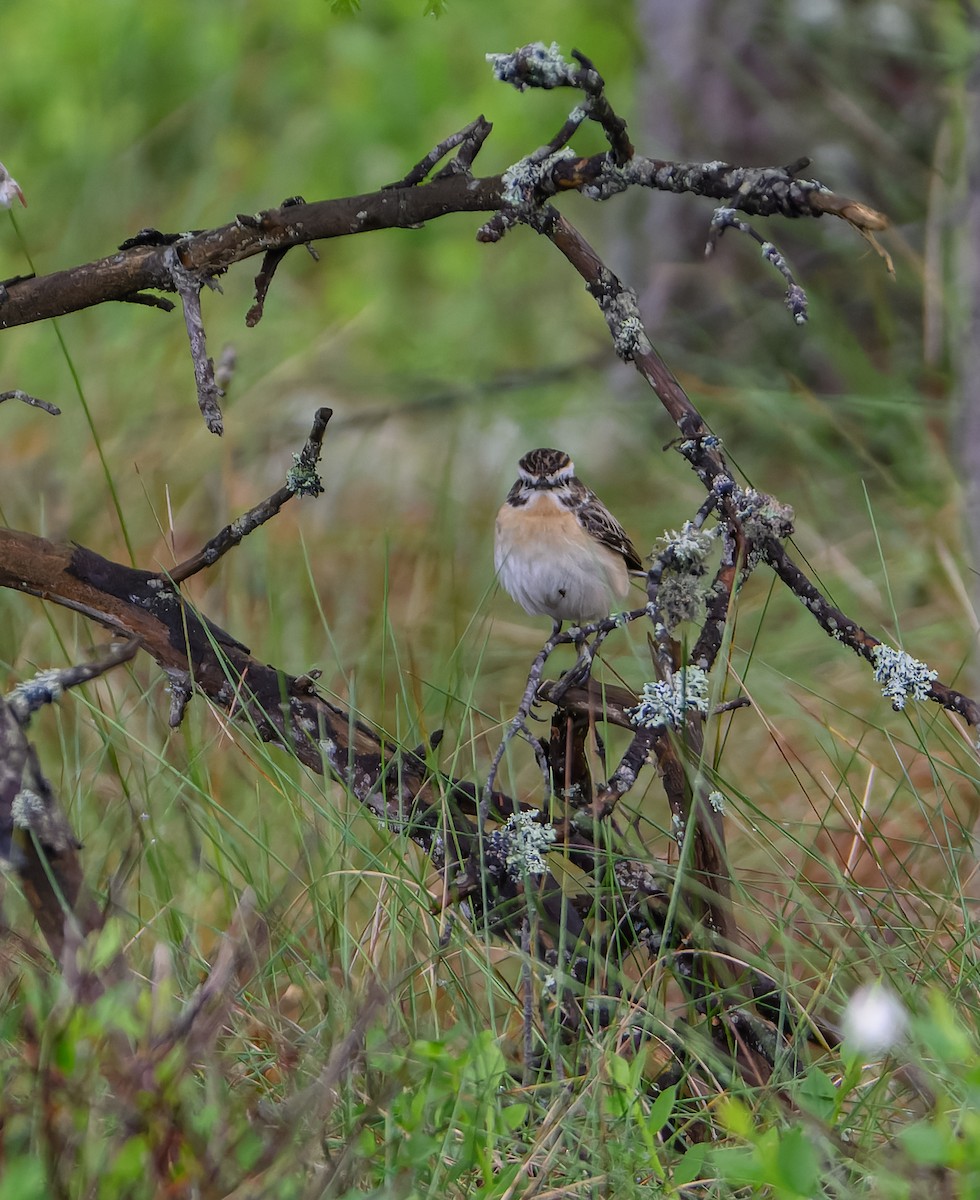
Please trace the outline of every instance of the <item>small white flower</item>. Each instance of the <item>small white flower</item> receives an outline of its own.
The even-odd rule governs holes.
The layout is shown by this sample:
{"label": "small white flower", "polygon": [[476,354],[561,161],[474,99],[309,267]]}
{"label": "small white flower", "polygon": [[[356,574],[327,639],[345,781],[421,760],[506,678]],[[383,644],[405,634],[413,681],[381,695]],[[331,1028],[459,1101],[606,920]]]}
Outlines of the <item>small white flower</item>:
{"label": "small white flower", "polygon": [[18,198],[25,208],[27,203],[19,184],[10,175],[4,165],[0,162],[0,207],[10,208],[14,198]]}
{"label": "small white flower", "polygon": [[897,1044],[904,1036],[908,1023],[908,1013],[901,1001],[888,987],[878,982],[873,982],[859,987],[851,996],[843,1015],[843,1030],[846,1041],[859,1051],[871,1055],[883,1053]]}

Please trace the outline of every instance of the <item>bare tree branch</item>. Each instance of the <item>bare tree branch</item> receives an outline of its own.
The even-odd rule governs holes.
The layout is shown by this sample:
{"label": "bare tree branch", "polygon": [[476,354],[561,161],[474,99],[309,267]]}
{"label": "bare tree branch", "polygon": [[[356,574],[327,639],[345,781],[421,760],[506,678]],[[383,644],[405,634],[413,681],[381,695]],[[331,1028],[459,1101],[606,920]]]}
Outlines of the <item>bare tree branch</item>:
{"label": "bare tree branch", "polygon": [[[399,186],[356,196],[271,209],[250,218],[176,239],[172,244],[181,266],[188,271],[218,273],[249,257],[316,241],[382,229],[416,227],[449,214],[469,212],[495,212],[508,206],[502,175],[472,179],[461,175],[441,176],[421,185]],[[541,187],[545,194],[576,190],[597,201],[635,186],[707,196],[747,214],[814,218],[833,211],[859,228],[880,229],[887,223],[882,215],[837,198],[816,181],[796,180],[782,168],[744,168],[720,163],[680,164],[635,156],[624,171],[611,165],[606,154],[581,159],[555,161]],[[39,321],[114,300],[125,300],[142,291],[177,291],[167,252],[172,246],[136,244],[95,262],[43,276],[8,281],[0,292],[0,330]]]}
{"label": "bare tree branch", "polygon": [[25,732],[31,715],[70,688],[94,678],[135,656],[139,642],[133,640],[112,649],[98,661],[60,670],[47,670],[14,688],[6,698],[0,697],[0,859],[13,867],[52,955],[60,962],[66,947],[66,923],[75,922],[80,936],[101,925],[101,914],[85,891],[78,842]]}
{"label": "bare tree branch", "polygon": [[53,416],[61,415],[61,410],[56,405],[33,396],[19,389],[15,389],[10,391],[0,392],[0,403],[12,399],[20,401],[30,406],[39,408]]}
{"label": "bare tree branch", "polygon": [[[709,494],[690,526],[699,532],[710,514],[717,518],[723,554],[704,597],[706,616],[690,662],[683,662],[666,616],[669,572],[708,576],[703,564],[685,564],[677,550],[665,549],[648,575],[646,605],[569,634],[555,633],[541,650],[483,786],[442,774],[427,747],[395,750],[370,727],[317,693],[313,676],[291,676],[252,657],[247,648],[195,610],[178,585],[220,558],[297,493],[321,490],[315,468],[330,410],[322,410],[285,486],[227,527],[168,575],[127,568],[86,549],[0,529],[0,585],[62,604],[139,643],[171,679],[173,723],[196,690],[266,741],[282,745],[313,770],[332,775],[389,829],[415,839],[443,874],[443,903],[465,898],[470,912],[535,955],[616,995],[625,948],[643,947],[671,965],[695,1004],[720,984],[739,1000],[752,985],[746,965],[724,959],[737,945],[722,809],[706,785],[701,757],[709,703],[686,704],[684,680],[711,668],[722,646],[733,596],[761,561],[771,566],[827,631],[883,670],[880,643],[830,605],[784,551],[792,516],[768,496],[738,487],[716,437],[651,344],[632,293],[550,201],[571,190],[598,202],[635,186],[711,197],[726,207],[715,223],[749,229],[735,214],[814,218],[832,212],[868,235],[886,224],[881,214],[832,193],[817,181],[796,178],[806,160],[782,168],[744,168],[716,162],[678,164],[636,157],[624,122],[609,104],[601,76],[583,54],[569,65],[551,48],[535,45],[493,59],[497,76],[519,87],[573,87],[585,96],[549,143],[497,176],[473,180],[469,168],[491,130],[482,117],[445,139],[397,183],[372,194],[307,204],[298,199],[216,229],[180,235],[143,231],[109,258],[48,277],[11,280],[0,288],[0,329],[114,300],[167,306],[151,292],[177,292],[182,302],[201,409],[211,431],[221,433],[220,391],[207,350],[200,291],[238,261],[263,255],[247,325],[258,320],[277,267],[291,247],[380,228],[413,228],[450,212],[493,212],[477,237],[492,242],[520,223],[548,237],[584,280],[607,322],[616,352],[647,380],[682,435],[677,445]],[[650,761],[659,768],[683,860],[675,879],[664,881],[650,864],[615,856],[616,893],[596,899],[610,856],[595,830],[618,837],[617,807]],[[663,712],[621,688],[596,689],[587,675],[602,640],[624,623],[649,618],[655,683],[678,695],[678,714]],[[243,960],[251,911],[246,897],[231,937],[178,1034],[198,1029],[204,1045],[228,1003],[230,979]],[[495,774],[510,741],[520,734],[530,742],[541,770],[545,800],[536,808],[495,790]],[[715,1029],[759,1082],[768,1078],[767,1026],[732,1009]],[[586,750],[599,714],[633,733],[629,746],[606,783],[594,783]],[[20,700],[0,709],[0,760],[31,774],[45,799],[43,775],[16,738]],[[980,706],[925,675],[925,666],[909,659],[910,696],[934,698],[977,724]],[[553,648],[593,635],[575,671],[557,684],[541,680]],[[544,854],[558,835],[566,858],[592,872],[594,886],[567,887],[546,867]],[[580,159],[567,144],[585,120],[597,121],[610,144],[609,152]],[[77,865],[77,847],[65,826],[38,818],[33,837]],[[546,745],[526,728],[531,708],[540,699],[555,704],[550,741]],[[785,277],[799,316],[806,300],[776,249],[766,255]],[[578,999],[562,994],[563,1017],[574,1023]],[[68,873],[59,893],[75,906],[75,879]],[[426,184],[427,175],[454,149],[457,156]],[[0,802],[14,785],[0,774]]]}

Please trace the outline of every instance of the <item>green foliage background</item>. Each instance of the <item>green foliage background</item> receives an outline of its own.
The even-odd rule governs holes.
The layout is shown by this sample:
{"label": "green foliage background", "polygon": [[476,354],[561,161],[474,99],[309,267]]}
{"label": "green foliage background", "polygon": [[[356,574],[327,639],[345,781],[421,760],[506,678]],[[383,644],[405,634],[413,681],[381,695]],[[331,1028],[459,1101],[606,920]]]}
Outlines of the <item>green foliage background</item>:
{"label": "green foliage background", "polygon": [[[677,286],[651,335],[750,481],[797,509],[798,550],[843,609],[962,685],[976,630],[960,543],[946,281],[957,254],[948,219],[962,174],[961,80],[976,43],[953,2],[744,5],[754,40],[748,59],[716,39],[684,89],[671,84],[655,38],[640,38],[640,9],[619,0],[456,0],[435,20],[418,0],[369,0],[354,14],[319,1],[7,2],[0,17],[0,157],[25,190],[30,208],[0,219],[0,275],[52,271],[102,256],[145,225],[168,231],[215,226],[299,193],[309,200],[369,191],[401,177],[433,145],[483,111],[495,126],[475,169],[495,173],[550,138],[575,100],[564,92],[520,94],[493,81],[483,56],[537,39],[583,50],[596,62],[643,155],[783,163],[810,153],[817,178],[894,216],[886,242],[898,276],[839,223],[762,225],[789,257],[811,298],[811,324],[797,331],[780,304],[781,281],[730,233],[707,264],[699,258],[711,206],[688,198],[625,196],[599,208],[573,196],[562,207],[643,299],[666,274]],[[0,389],[19,387],[62,406],[58,421],[9,403],[0,410],[0,520],[148,567],[177,561],[279,483],[319,404],[335,408],[323,462],[325,497],[297,503],[189,590],[203,609],[265,659],[293,672],[322,667],[326,687],[407,742],[445,725],[447,768],[478,774],[544,631],[493,591],[492,520],[521,452],[539,443],[565,446],[643,549],[691,515],[702,497],[677,457],[661,449],[674,432],[629,368],[616,362],[599,312],[551,246],[520,229],[493,248],[476,244],[477,217],[452,216],[415,231],[390,231],[320,245],[320,264],[297,252],[281,266],[259,327],[244,329],[254,270],[237,267],[204,302],[211,352],[233,343],[239,357],[220,442],[202,429],[180,315],[109,305],[61,320],[70,366],[49,323],[0,336]],[[415,912],[414,854],[276,754],[228,737],[197,701],[180,733],[168,732],[164,681],[144,662],[37,720],[33,731],[83,839],[93,886],[117,883],[139,961],[147,928],[176,948],[182,985],[193,986],[244,884],[251,882],[289,952],[268,968],[268,997],[302,982],[305,1028],[331,1006],[306,972],[331,979],[341,995],[363,951],[366,914]],[[755,579],[742,600],[733,663],[749,676],[756,714],[738,717],[724,748],[736,803],[732,841],[749,925],[763,902],[770,952],[812,901],[808,876],[836,877],[841,861],[827,848],[849,832],[826,795],[870,796],[890,886],[952,887],[976,809],[972,767],[942,778],[921,752],[925,726],[893,716],[865,669],[820,635],[797,604]],[[0,592],[0,685],[86,654],[104,635],[82,621]],[[744,128],[712,123],[699,106],[714,71],[725,77],[745,108]],[[656,783],[636,799],[648,845],[670,843]],[[384,941],[390,972],[433,951],[421,922],[410,944]],[[614,665],[636,687],[650,670],[640,639]],[[681,145],[659,143],[659,103],[681,114]],[[659,212],[679,219],[677,241],[656,245]],[[534,789],[534,764],[512,762],[511,787]],[[593,130],[573,142],[583,153],[601,147]],[[9,891],[7,920],[25,919]]]}

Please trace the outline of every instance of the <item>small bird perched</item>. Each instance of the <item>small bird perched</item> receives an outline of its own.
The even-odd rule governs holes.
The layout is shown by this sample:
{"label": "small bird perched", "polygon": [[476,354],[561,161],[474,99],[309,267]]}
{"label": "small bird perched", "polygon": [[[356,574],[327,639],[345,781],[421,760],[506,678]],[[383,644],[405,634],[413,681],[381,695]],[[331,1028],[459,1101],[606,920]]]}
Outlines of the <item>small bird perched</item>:
{"label": "small bird perched", "polygon": [[551,616],[556,630],[566,620],[579,626],[608,616],[615,598],[624,599],[629,589],[629,571],[641,569],[641,559],[626,533],[595,494],[576,477],[570,455],[557,449],[542,448],[531,450],[520,459],[517,479],[497,515],[494,560],[501,585],[528,614]]}

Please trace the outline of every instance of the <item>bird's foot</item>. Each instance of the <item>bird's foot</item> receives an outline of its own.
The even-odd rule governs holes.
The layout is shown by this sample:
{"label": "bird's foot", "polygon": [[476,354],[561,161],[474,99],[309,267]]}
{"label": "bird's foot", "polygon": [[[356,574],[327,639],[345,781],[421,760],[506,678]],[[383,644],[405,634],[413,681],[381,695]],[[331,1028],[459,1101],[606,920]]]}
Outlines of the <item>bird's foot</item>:
{"label": "bird's foot", "polygon": [[560,702],[569,690],[574,687],[585,686],[590,678],[593,660],[593,655],[583,642],[577,662],[561,675],[558,681],[552,690],[550,699],[556,703]]}

